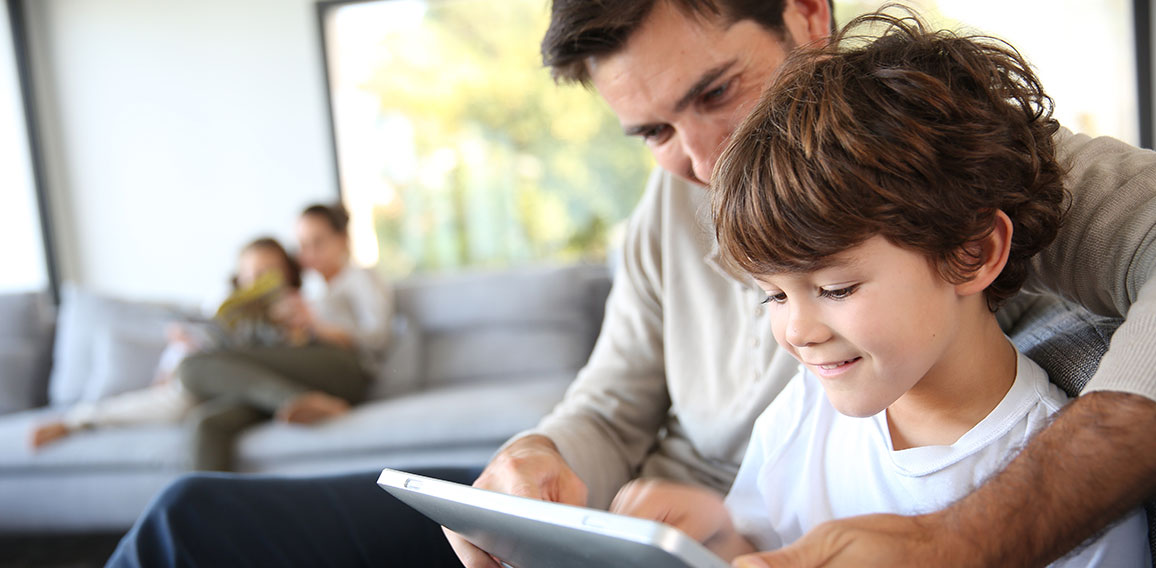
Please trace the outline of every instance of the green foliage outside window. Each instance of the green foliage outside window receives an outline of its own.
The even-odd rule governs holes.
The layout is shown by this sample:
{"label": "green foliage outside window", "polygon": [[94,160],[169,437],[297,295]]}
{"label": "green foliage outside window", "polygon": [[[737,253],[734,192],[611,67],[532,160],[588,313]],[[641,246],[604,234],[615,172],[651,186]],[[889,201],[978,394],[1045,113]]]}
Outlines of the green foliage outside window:
{"label": "green foliage outside window", "polygon": [[[549,20],[545,0],[445,0],[426,3],[419,24],[382,33],[374,70],[356,87],[375,96],[379,122],[386,136],[403,138],[397,146],[407,150],[386,158],[380,174],[394,193],[388,202],[375,205],[373,214],[382,268],[392,275],[469,266],[499,266],[538,261],[599,261],[605,258],[609,231],[629,214],[641,193],[653,162],[642,143],[625,137],[615,117],[595,94],[578,86],[556,86],[541,63],[537,45]],[[393,0],[386,5],[406,4]]]}

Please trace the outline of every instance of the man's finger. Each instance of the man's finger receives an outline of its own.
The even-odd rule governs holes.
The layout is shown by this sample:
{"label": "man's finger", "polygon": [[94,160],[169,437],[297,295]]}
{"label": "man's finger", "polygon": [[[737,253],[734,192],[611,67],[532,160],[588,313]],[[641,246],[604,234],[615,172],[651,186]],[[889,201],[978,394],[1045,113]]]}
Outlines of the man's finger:
{"label": "man's finger", "polygon": [[443,530],[449,542],[455,553],[461,561],[465,568],[501,568],[501,566],[487,553],[476,547],[457,534],[443,527]]}

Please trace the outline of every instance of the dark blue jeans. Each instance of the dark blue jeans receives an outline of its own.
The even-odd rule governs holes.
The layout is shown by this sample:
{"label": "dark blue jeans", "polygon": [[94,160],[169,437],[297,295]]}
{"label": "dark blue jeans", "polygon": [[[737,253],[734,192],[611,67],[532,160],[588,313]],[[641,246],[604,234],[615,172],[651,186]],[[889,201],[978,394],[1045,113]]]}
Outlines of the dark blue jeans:
{"label": "dark blue jeans", "polygon": [[[377,471],[359,474],[309,478],[289,478],[217,473],[188,475],[173,482],[156,497],[122,541],[108,563],[108,567],[221,566],[304,566],[445,567],[462,568],[438,525],[376,486]],[[413,473],[469,484],[480,474],[480,469],[417,470]]]}

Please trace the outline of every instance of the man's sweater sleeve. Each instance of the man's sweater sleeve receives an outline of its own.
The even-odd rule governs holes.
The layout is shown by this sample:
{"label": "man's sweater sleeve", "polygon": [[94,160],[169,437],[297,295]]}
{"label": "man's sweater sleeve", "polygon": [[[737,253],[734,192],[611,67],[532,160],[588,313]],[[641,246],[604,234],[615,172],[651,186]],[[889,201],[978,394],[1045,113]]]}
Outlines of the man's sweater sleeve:
{"label": "man's sweater sleeve", "polygon": [[587,485],[589,492],[588,505],[606,508],[619,488],[636,474],[645,457],[654,445],[671,405],[666,383],[663,343],[662,254],[661,177],[656,170],[640,203],[629,223],[621,260],[614,279],[601,332],[588,363],[580,372],[561,403],[535,429],[519,435],[540,434],[550,438],[559,449],[568,464]]}
{"label": "man's sweater sleeve", "polygon": [[1069,208],[1056,241],[1033,260],[1033,275],[1027,289],[1050,291],[1077,302],[1098,314],[1127,318],[1114,336],[1097,372],[1084,391],[1123,391],[1156,399],[1156,286],[1150,279],[1156,269],[1156,153],[1140,149],[1110,138],[1092,138],[1062,130],[1057,135],[1057,152],[1062,164],[1069,169],[1065,185],[1069,194]]}

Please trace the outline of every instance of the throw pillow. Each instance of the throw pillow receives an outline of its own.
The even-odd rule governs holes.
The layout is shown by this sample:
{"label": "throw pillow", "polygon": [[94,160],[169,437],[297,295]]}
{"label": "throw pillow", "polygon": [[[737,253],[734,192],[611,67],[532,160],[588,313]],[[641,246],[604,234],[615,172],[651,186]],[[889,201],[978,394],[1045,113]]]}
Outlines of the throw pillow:
{"label": "throw pillow", "polygon": [[172,306],[120,300],[82,289],[73,285],[66,285],[63,291],[53,355],[53,369],[49,384],[49,401],[53,406],[74,404],[86,397],[87,384],[92,376],[96,351],[94,341],[101,333],[114,332],[137,338],[156,338],[163,342],[165,329],[169,322],[182,318],[181,312]]}
{"label": "throw pillow", "polygon": [[155,377],[165,344],[163,336],[138,337],[111,329],[99,331],[93,339],[92,372],[85,386],[82,401],[93,401],[130,391],[143,389],[150,385]]}

